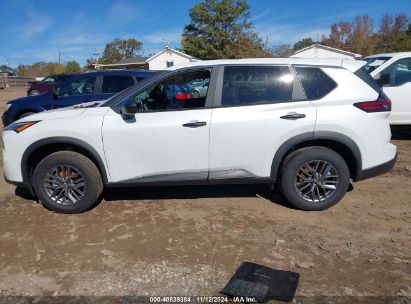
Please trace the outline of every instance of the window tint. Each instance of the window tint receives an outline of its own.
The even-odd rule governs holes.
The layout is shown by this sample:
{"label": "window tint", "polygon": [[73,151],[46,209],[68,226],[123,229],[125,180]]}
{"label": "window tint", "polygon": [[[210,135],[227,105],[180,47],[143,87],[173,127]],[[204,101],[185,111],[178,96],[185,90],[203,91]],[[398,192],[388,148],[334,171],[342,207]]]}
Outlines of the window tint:
{"label": "window tint", "polygon": [[285,101],[292,101],[293,83],[293,77],[288,67],[282,66],[229,66],[225,68],[224,73],[221,106],[234,106],[284,102]]}
{"label": "window tint", "polygon": [[134,84],[134,79],[130,76],[104,76],[103,79],[102,89],[102,93],[116,93],[121,91],[125,89]]}
{"label": "window tint", "polygon": [[65,84],[65,85],[59,88],[59,96],[66,96],[79,95],[92,94],[94,91],[96,77],[84,77],[82,78],[78,78]]}
{"label": "window tint", "polygon": [[319,68],[313,67],[296,67],[295,70],[305,91],[306,95],[309,100],[313,100],[320,99],[330,93],[337,85],[334,81]]}
{"label": "window tint", "polygon": [[190,83],[194,82],[202,83],[210,78],[210,72],[207,70],[201,70],[199,71],[182,73],[174,76],[162,81],[151,87],[131,97],[131,102],[135,102],[138,104],[140,112],[158,111],[184,109],[200,108],[205,106],[208,88],[207,86],[202,94],[194,94],[194,86]]}
{"label": "window tint", "polygon": [[399,86],[403,84],[411,81],[411,58],[405,58],[398,60],[387,67],[381,73],[376,76],[377,81],[381,86],[386,85]]}

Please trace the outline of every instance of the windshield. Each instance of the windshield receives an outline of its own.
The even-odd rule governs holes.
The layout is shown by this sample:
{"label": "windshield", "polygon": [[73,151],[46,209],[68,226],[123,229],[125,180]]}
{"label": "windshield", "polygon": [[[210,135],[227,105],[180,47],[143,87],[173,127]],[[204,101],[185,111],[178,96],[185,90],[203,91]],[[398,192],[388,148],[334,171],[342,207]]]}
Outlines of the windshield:
{"label": "windshield", "polygon": [[370,73],[376,69],[387,61],[393,57],[383,56],[385,57],[378,57],[364,58],[360,59],[363,60],[367,62],[368,63],[364,66],[367,72],[368,71]]}

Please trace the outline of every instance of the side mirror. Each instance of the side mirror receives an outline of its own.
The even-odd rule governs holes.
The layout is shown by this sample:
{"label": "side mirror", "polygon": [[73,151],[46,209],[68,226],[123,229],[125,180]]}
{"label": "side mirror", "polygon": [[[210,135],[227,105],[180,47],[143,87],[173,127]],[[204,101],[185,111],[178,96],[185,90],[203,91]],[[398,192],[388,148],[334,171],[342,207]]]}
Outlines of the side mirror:
{"label": "side mirror", "polygon": [[56,100],[57,98],[58,100],[59,94],[59,89],[57,88],[53,88],[51,92],[51,94],[52,98]]}
{"label": "side mirror", "polygon": [[121,109],[121,115],[122,115],[124,119],[130,119],[134,117],[134,115],[138,113],[138,108],[137,104],[133,102],[134,103],[129,103],[122,106]]}

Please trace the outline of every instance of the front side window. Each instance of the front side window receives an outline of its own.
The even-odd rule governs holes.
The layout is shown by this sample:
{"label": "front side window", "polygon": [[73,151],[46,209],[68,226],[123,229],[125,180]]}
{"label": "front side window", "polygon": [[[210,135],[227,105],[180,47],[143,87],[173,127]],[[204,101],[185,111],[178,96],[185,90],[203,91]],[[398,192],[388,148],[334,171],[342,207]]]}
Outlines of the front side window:
{"label": "front side window", "polygon": [[295,67],[296,72],[303,87],[305,91],[306,95],[309,100],[314,100],[321,99],[332,91],[337,85],[330,77],[321,70],[321,68],[315,67]]}
{"label": "front side window", "polygon": [[134,85],[134,81],[132,77],[130,76],[104,76],[103,79],[102,89],[102,93],[116,93],[122,91],[132,85]]}
{"label": "front side window", "polygon": [[227,66],[224,71],[221,106],[234,106],[276,103],[292,101],[293,85],[293,76],[287,66]]}
{"label": "front side window", "polygon": [[78,78],[74,80],[67,83],[59,89],[59,96],[63,96],[62,97],[66,96],[81,95],[92,94],[94,91],[96,79],[96,77],[85,77],[81,78]]}
{"label": "front side window", "polygon": [[367,71],[370,73],[379,67],[391,58],[392,57],[383,56],[381,57],[364,58],[360,59],[363,60],[367,62],[367,63],[364,67],[366,70]]}
{"label": "front side window", "polygon": [[56,80],[54,76],[49,76],[42,80],[42,83],[48,84],[56,82]]}
{"label": "front side window", "polygon": [[207,94],[207,90],[204,95],[193,94],[193,89],[192,82],[203,82],[210,78],[210,71],[206,70],[200,70],[198,71],[192,71],[176,75],[159,82],[141,92],[136,93],[128,102],[135,102],[139,107],[140,112],[162,111],[169,110],[188,109],[203,108],[205,105]]}
{"label": "front side window", "polygon": [[411,58],[404,58],[398,60],[390,65],[377,75],[375,77],[380,86],[390,85],[393,86],[399,86],[403,84],[411,81]]}

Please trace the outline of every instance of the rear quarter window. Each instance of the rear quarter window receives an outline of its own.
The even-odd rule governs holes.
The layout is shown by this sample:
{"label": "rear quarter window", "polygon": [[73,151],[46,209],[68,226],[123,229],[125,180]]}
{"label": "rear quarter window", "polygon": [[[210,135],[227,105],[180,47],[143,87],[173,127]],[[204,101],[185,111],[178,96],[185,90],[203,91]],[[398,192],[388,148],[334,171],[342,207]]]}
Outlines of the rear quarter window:
{"label": "rear quarter window", "polygon": [[318,67],[295,67],[296,72],[301,83],[305,91],[306,96],[310,100],[315,100],[320,99],[329,94],[333,90],[335,89],[337,85],[334,80],[333,80]]}

